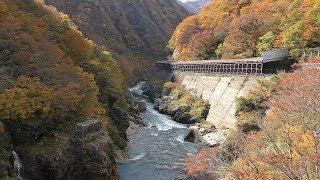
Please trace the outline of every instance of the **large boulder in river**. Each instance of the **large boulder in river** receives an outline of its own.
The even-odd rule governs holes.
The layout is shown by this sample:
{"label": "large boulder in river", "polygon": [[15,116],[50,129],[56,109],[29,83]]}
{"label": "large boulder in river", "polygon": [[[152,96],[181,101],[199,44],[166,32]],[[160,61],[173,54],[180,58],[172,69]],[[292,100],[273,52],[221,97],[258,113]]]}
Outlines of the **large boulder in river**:
{"label": "large boulder in river", "polygon": [[142,86],[143,94],[149,97],[151,101],[152,100],[153,101],[160,97],[161,93],[161,87],[158,87],[150,82],[147,82]]}
{"label": "large boulder in river", "polygon": [[191,117],[189,113],[185,112],[180,112],[180,111],[176,113],[173,118],[174,118],[175,121],[179,123],[187,124],[191,124],[195,123],[195,122],[191,120]]}
{"label": "large boulder in river", "polygon": [[132,96],[131,109],[131,111],[138,114],[138,113],[146,111],[147,108],[146,103],[139,98]]}
{"label": "large boulder in river", "polygon": [[159,98],[155,100],[155,106],[154,104],[155,109],[159,111],[160,113],[167,114],[168,112],[168,105],[169,105],[168,101],[168,97],[162,97],[164,98]]}
{"label": "large boulder in river", "polygon": [[193,130],[192,129],[184,139],[184,141],[190,142],[194,143],[196,138],[195,131]]}
{"label": "large boulder in river", "polygon": [[176,87],[176,84],[169,82],[167,84],[166,82],[162,91],[161,97],[155,100],[155,107],[160,113],[170,115],[177,122],[185,124],[192,124],[198,122],[203,122],[206,118],[208,114],[210,107],[209,102],[202,99],[189,92],[185,89],[180,87]]}

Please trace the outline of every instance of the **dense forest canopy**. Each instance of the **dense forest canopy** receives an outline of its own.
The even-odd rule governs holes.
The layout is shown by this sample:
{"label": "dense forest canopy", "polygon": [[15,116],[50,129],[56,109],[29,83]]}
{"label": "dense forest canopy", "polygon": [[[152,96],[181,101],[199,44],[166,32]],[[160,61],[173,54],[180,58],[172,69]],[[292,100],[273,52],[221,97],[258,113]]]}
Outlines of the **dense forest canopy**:
{"label": "dense forest canopy", "polygon": [[226,177],[234,179],[319,179],[320,145],[319,131],[320,113],[320,90],[319,86],[320,80],[320,57],[316,58],[310,58],[306,64],[294,65],[299,68],[291,73],[286,73],[282,72],[265,80],[259,81],[259,85],[250,91],[249,96],[237,98],[237,119],[238,127],[227,139],[220,147],[208,148],[204,148],[195,156],[189,156],[186,160],[188,165],[185,170],[192,176],[198,177],[206,173],[213,175],[222,179]]}
{"label": "dense forest canopy", "polygon": [[126,77],[131,79],[133,75],[146,73],[146,70],[151,67],[153,62],[166,59],[166,54],[165,47],[175,28],[181,21],[190,14],[174,0],[139,0],[141,1],[115,0],[44,0],[49,4],[54,5],[57,9],[69,15],[85,36],[89,38],[99,45],[108,47],[120,64],[122,69],[126,72]]}
{"label": "dense forest canopy", "polygon": [[120,106],[125,109],[127,105],[125,98],[127,89],[124,77],[115,61],[107,50],[94,44],[92,41],[84,38],[82,34],[65,14],[59,13],[52,7],[44,5],[41,0],[0,0],[0,7],[0,121],[10,123],[11,121],[22,122],[34,121],[39,122],[37,124],[53,122],[76,121],[82,121],[88,118],[97,118],[102,119],[105,125],[110,124],[110,115],[114,106]]}
{"label": "dense forest canopy", "polygon": [[200,13],[185,19],[177,28],[169,43],[168,48],[174,52],[174,58],[182,60],[208,59],[217,58],[241,58],[259,56],[261,52],[274,48],[286,47],[291,49],[290,54],[296,57],[300,56],[304,48],[315,47],[320,46],[320,2],[317,0],[217,0],[203,9]]}

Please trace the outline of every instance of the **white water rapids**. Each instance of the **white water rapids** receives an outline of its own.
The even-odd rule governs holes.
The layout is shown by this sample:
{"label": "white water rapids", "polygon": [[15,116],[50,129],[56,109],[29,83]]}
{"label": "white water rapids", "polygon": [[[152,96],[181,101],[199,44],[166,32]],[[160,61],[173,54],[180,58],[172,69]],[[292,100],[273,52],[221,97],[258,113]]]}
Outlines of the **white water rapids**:
{"label": "white water rapids", "polygon": [[[176,177],[185,175],[183,171],[185,158],[188,154],[197,152],[201,145],[196,143],[184,142],[184,138],[189,132],[186,125],[180,124],[172,120],[172,118],[166,115],[161,114],[153,108],[154,104],[143,98],[147,106],[147,110],[140,114],[141,117],[146,126],[138,128],[134,134],[135,135],[130,136],[127,149],[129,159],[122,162],[119,168],[122,180],[170,180]],[[130,89],[130,91],[141,95],[142,91],[141,89],[142,83],[139,83],[138,85]]]}

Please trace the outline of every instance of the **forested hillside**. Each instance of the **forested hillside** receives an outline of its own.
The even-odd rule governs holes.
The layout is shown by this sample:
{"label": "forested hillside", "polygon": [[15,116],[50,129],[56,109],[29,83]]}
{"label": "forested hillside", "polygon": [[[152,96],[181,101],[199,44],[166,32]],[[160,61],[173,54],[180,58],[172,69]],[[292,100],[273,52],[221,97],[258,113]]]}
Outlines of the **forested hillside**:
{"label": "forested hillside", "polygon": [[169,43],[168,48],[173,52],[176,59],[185,60],[220,58],[241,58],[259,56],[262,51],[268,50],[273,48],[284,47],[290,48],[291,55],[296,56],[301,55],[303,48],[320,46],[320,1],[316,0],[226,0],[217,0],[205,8],[198,14],[190,17],[183,21],[177,28]]}
{"label": "forested hillside", "polygon": [[259,81],[259,86],[252,90],[248,96],[237,99],[237,109],[238,129],[230,135],[221,147],[209,148],[201,150],[197,156],[191,156],[187,158],[189,165],[186,170],[189,174],[197,177],[204,174],[217,176],[221,179],[243,179],[247,180],[256,179],[320,179],[319,166],[320,157],[319,150],[320,146],[319,131],[320,111],[319,107],[320,99],[319,93],[320,73],[319,58],[308,58],[308,63],[296,65],[297,69],[293,72],[287,74],[282,72],[272,77],[268,80]]}
{"label": "forested hillside", "polygon": [[75,0],[46,0],[47,3],[55,6],[60,11],[62,11],[69,15],[85,36],[91,39],[98,44],[103,46],[107,46],[116,58],[121,64],[128,78],[137,70],[140,74],[147,69],[151,65],[150,61],[164,60],[166,57],[165,47],[175,28],[182,20],[188,16],[188,12],[174,0],[142,0],[138,1],[118,0],[85,0],[81,1]]}
{"label": "forested hillside", "polygon": [[[107,50],[84,38],[82,34],[65,14],[59,13],[53,8],[44,5],[40,0],[0,0],[0,7],[0,178],[4,176],[1,173],[10,171],[11,164],[9,161],[12,148],[19,150],[26,165],[25,172],[34,178],[58,177],[70,169],[68,142],[74,131],[76,123],[92,118],[102,120],[103,127],[108,129],[112,139],[122,149],[125,145],[125,131],[128,124],[127,119],[123,118],[128,111],[129,106],[127,100],[127,89],[124,77],[115,61]],[[104,173],[109,173],[116,165],[109,161]],[[114,155],[106,154],[112,159]],[[110,150],[114,146],[107,145]],[[84,168],[82,174],[88,169]],[[62,159],[58,162],[55,158]],[[42,168],[41,174],[38,169]],[[59,168],[65,169],[60,172]],[[104,161],[108,160],[101,157]]]}

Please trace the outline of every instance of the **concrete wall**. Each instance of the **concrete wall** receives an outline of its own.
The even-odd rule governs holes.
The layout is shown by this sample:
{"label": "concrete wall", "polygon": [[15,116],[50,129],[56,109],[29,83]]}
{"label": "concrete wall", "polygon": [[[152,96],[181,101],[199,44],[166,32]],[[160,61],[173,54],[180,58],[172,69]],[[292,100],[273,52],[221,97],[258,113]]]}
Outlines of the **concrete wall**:
{"label": "concrete wall", "polygon": [[230,128],[236,128],[236,119],[235,115],[236,111],[236,106],[235,102],[237,97],[244,96],[248,94],[250,90],[257,84],[257,79],[263,79],[263,77],[257,76],[225,76],[211,75],[183,73],[175,73],[175,81],[179,82],[192,93],[206,100],[208,100],[211,106],[210,111],[207,118],[207,121],[213,124],[217,127],[221,127],[224,126]]}
{"label": "concrete wall", "polygon": [[100,120],[93,119],[86,121],[82,123],[78,123],[75,130],[75,137],[78,138],[86,139],[88,134],[91,133],[97,132],[101,130],[102,123],[101,120]]}

